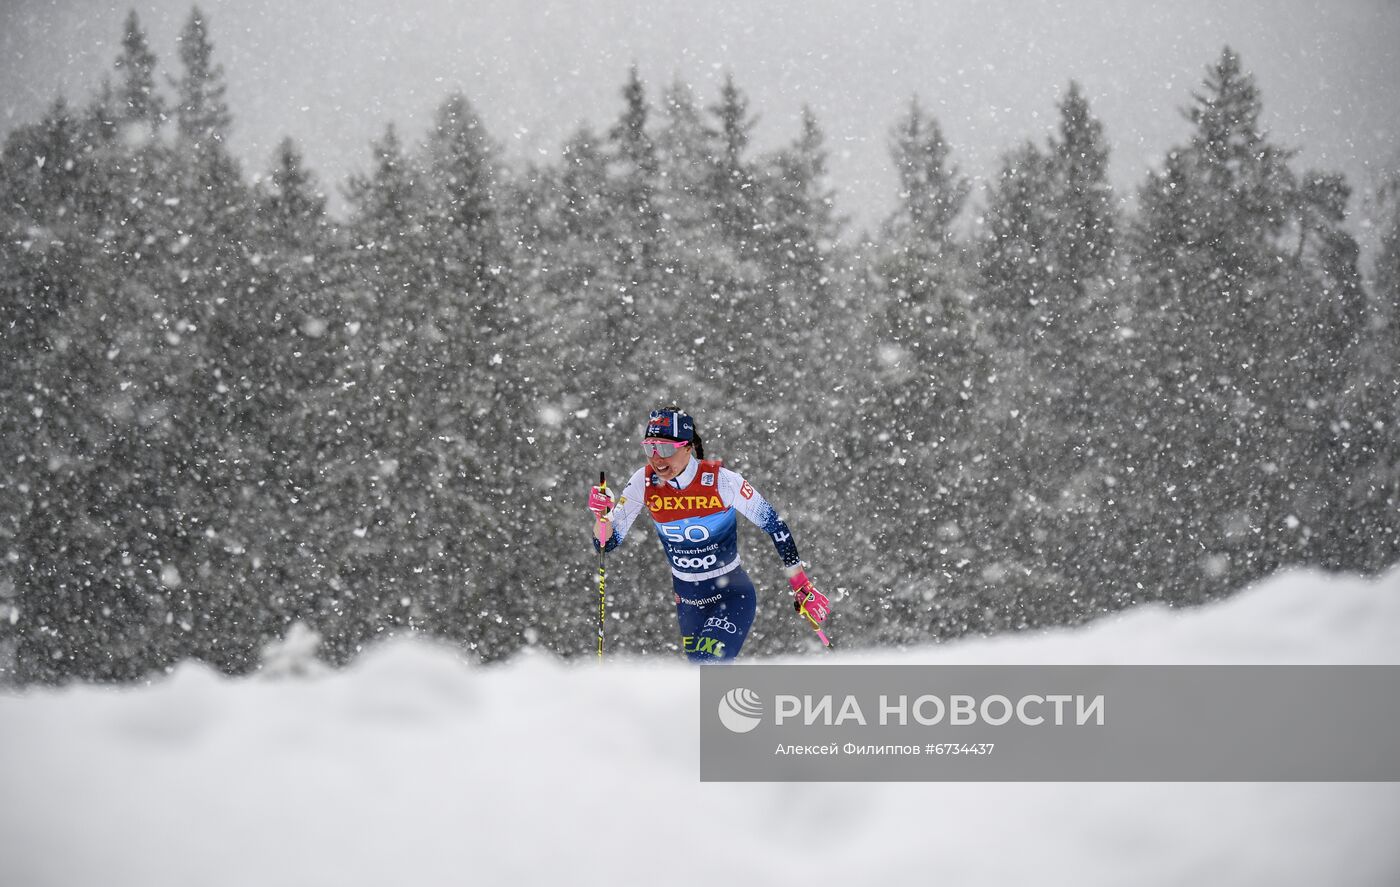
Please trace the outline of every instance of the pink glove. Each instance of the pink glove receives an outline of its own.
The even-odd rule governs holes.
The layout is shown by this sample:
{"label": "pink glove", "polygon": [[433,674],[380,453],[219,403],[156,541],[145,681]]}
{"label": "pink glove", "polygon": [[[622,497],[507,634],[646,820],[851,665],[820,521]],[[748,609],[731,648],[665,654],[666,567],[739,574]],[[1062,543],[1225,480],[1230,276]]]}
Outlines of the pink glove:
{"label": "pink glove", "polygon": [[587,508],[599,519],[604,519],[613,507],[614,501],[610,492],[603,486],[594,486],[590,489]]}
{"label": "pink glove", "polygon": [[830,611],[830,601],[825,595],[815,589],[803,569],[799,568],[796,572],[789,576],[789,582],[794,592],[794,602],[795,610],[804,617],[816,628],[826,621]]}
{"label": "pink glove", "polygon": [[595,516],[594,536],[600,545],[605,545],[612,533],[608,515],[612,512],[614,501],[611,494],[607,489],[606,484],[591,487],[588,499],[588,508]]}

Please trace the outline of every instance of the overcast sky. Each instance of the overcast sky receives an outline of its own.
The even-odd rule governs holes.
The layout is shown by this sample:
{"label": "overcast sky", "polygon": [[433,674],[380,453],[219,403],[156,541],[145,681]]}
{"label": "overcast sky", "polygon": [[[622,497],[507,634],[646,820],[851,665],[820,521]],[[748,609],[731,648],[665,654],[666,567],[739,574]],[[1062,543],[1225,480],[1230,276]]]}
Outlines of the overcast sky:
{"label": "overcast sky", "polygon": [[[961,169],[979,181],[994,173],[1000,154],[1028,137],[1040,142],[1056,122],[1055,102],[1071,78],[1079,80],[1111,137],[1114,184],[1129,193],[1189,129],[1178,113],[1226,43],[1238,50],[1263,91],[1267,125],[1278,140],[1301,149],[1300,165],[1344,172],[1359,187],[1400,156],[1400,0],[1061,0],[960,0],[841,2],[834,0],[601,0],[348,0],[290,3],[283,0],[204,0],[204,10],[235,114],[234,148],[251,173],[267,168],[274,145],[285,134],[297,139],[327,188],[338,193],[348,173],[368,167],[369,144],[392,120],[408,142],[419,141],[435,106],[453,89],[463,89],[512,158],[553,157],[570,131],[585,120],[604,130],[621,109],[619,90],[635,62],[654,99],[673,77],[690,81],[708,103],[725,71],[732,72],[760,117],[758,147],[769,148],[795,135],[800,106],[810,103],[826,130],[841,209],[862,224],[876,221],[894,199],[886,135],[914,93],[940,119]],[[84,101],[113,63],[127,9],[137,9],[166,74],[177,73],[176,35],[189,14],[189,0],[0,0],[0,133],[36,119],[59,93]]]}

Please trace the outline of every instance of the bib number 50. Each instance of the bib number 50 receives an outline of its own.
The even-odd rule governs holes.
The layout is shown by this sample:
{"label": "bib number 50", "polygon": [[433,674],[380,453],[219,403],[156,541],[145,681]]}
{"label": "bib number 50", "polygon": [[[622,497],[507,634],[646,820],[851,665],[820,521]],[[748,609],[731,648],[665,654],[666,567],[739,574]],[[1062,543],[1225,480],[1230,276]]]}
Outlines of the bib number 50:
{"label": "bib number 50", "polygon": [[710,536],[709,530],[701,524],[694,524],[683,526],[673,524],[663,524],[660,528],[662,534],[668,541],[677,542],[702,542],[708,540]]}

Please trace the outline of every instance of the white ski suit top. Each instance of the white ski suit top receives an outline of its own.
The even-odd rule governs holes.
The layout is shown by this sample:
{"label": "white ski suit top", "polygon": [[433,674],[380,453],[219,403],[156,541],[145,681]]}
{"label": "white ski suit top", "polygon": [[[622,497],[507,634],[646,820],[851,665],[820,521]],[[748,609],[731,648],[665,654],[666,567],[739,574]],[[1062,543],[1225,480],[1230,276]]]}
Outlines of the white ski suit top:
{"label": "white ski suit top", "polygon": [[738,473],[724,467],[716,460],[701,461],[692,456],[686,468],[673,481],[664,481],[645,465],[630,477],[611,515],[612,533],[605,546],[594,545],[608,552],[619,546],[644,508],[651,516],[675,577],[695,583],[722,575],[740,567],[735,513],[739,513],[770,536],[786,568],[802,563],[790,531],[771,504]]}

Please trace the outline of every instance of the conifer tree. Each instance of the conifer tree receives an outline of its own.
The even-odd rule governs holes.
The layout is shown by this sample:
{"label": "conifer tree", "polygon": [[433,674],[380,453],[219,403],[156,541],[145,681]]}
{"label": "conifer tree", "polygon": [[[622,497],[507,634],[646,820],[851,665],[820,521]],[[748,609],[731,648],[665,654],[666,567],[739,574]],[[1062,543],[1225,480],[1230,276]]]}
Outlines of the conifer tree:
{"label": "conifer tree", "polygon": [[731,74],[726,74],[718,100],[708,108],[712,120],[711,129],[717,150],[711,166],[708,196],[720,230],[727,243],[742,256],[750,256],[756,247],[757,237],[759,196],[756,192],[755,175],[747,154],[757,118],[749,114],[749,98],[736,84]]}
{"label": "conifer tree", "polygon": [[241,426],[264,444],[266,455],[257,459],[258,484],[245,486],[227,531],[250,556],[268,564],[253,583],[273,634],[282,635],[296,620],[316,625],[314,590],[325,588],[331,574],[324,542],[344,531],[332,514],[339,503],[328,490],[323,468],[341,452],[346,434],[341,396],[347,378],[343,370],[351,345],[341,293],[349,287],[326,210],[327,199],[296,142],[288,136],[279,142],[266,173],[253,188],[254,209],[249,241],[252,269],[250,286],[261,309],[254,319],[256,334],[243,353],[248,363],[266,368],[263,381],[243,396]]}
{"label": "conifer tree", "polygon": [[664,254],[665,226],[659,206],[659,160],[650,128],[651,109],[637,69],[634,65],[622,90],[623,110],[607,134],[606,153],[608,168],[606,223],[605,227],[618,279],[614,293],[604,294],[600,309],[609,330],[609,349],[614,353],[632,353],[645,362],[652,348],[667,312],[664,307],[676,298],[672,281],[664,280],[660,269],[668,264]]}
{"label": "conifer tree", "polygon": [[0,162],[0,311],[5,319],[5,335],[0,338],[0,441],[4,455],[0,487],[4,532],[18,558],[0,566],[4,581],[14,585],[16,667],[20,681],[53,680],[91,667],[78,645],[91,644],[94,657],[102,654],[100,638],[82,630],[82,620],[90,615],[81,596],[90,577],[88,536],[74,533],[78,516],[69,495],[85,486],[89,474],[70,454],[81,455],[92,374],[68,364],[85,328],[71,317],[84,300],[91,266],[81,215],[83,129],[65,100],[58,99],[39,123],[19,127],[6,140]]}
{"label": "conifer tree", "polygon": [[1333,394],[1319,387],[1320,378],[1355,338],[1357,313],[1345,235],[1334,221],[1328,223],[1329,269],[1296,262],[1300,232],[1326,217],[1300,208],[1321,209],[1320,194],[1307,198],[1289,164],[1293,152],[1275,145],[1260,126],[1262,103],[1257,85],[1228,47],[1208,72],[1186,115],[1194,127],[1188,144],[1170,153],[1164,171],[1152,175],[1141,193],[1142,212],[1134,233],[1137,266],[1145,284],[1142,339],[1145,362],[1157,368],[1156,396],[1142,408],[1153,420],[1144,437],[1164,442],[1162,456],[1142,455],[1151,467],[1138,476],[1161,493],[1141,499],[1174,530],[1163,550],[1169,560],[1163,571],[1188,599],[1269,572],[1279,564],[1317,554],[1329,495],[1327,440]]}
{"label": "conifer tree", "polygon": [[[905,346],[918,350],[930,344],[921,329],[932,324],[935,329],[956,327],[965,308],[959,302],[965,267],[955,238],[954,223],[969,194],[969,184],[951,161],[951,151],[936,120],[925,113],[915,97],[907,113],[891,132],[891,151],[900,183],[897,207],[883,224],[878,268],[889,293],[890,328]],[[935,345],[925,359],[940,349]]]}
{"label": "conifer tree", "polygon": [[243,224],[244,196],[240,168],[227,147],[232,118],[227,102],[223,66],[215,62],[205,17],[195,6],[178,38],[178,55],[181,65],[181,76],[171,81],[175,88],[174,113],[176,124],[174,167],[180,192],[174,195],[173,228],[196,243],[196,253],[206,253],[213,261],[191,263],[192,272],[200,278],[194,289],[207,289],[209,274],[218,269],[231,270]]}
{"label": "conifer tree", "polygon": [[159,258],[180,249],[176,221],[181,198],[174,170],[172,151],[162,137],[168,109],[166,98],[157,90],[156,61],[136,13],[132,11],[125,22],[121,50],[114,64],[120,81],[115,89],[105,92],[94,109],[112,130],[96,155],[108,185],[101,212],[112,223],[104,235],[109,247],[108,255],[118,264],[125,279],[143,286],[160,287]]}
{"label": "conifer tree", "polygon": [[664,119],[656,140],[660,180],[665,184],[659,196],[679,255],[683,261],[693,262],[710,253],[706,244],[713,222],[708,199],[712,169],[717,163],[719,152],[715,135],[708,127],[694,91],[689,84],[677,79],[665,89],[662,99]]}
{"label": "conifer tree", "polygon": [[204,14],[195,6],[179,36],[178,43],[182,74],[174,83],[177,93],[175,108],[178,137],[184,147],[201,157],[211,156],[224,148],[232,117],[227,106],[223,67],[213,61],[213,45],[209,38]]}
{"label": "conifer tree", "polygon": [[259,215],[272,229],[278,239],[294,245],[303,242],[315,243],[315,237],[324,227],[327,198],[317,184],[314,175],[306,166],[302,153],[294,140],[289,137],[279,142],[270,172],[260,193]]}
{"label": "conifer tree", "polygon": [[988,537],[969,521],[980,520],[971,505],[980,479],[970,451],[973,411],[980,402],[986,372],[972,304],[967,267],[953,226],[969,194],[969,185],[954,164],[938,123],[915,99],[890,132],[890,151],[899,179],[898,203],[883,225],[873,264],[872,292],[876,391],[863,393],[855,405],[858,428],[877,429],[873,443],[865,434],[847,443],[848,452],[860,454],[862,484],[872,489],[913,483],[930,491],[912,513],[887,511],[876,504],[861,544],[900,554],[902,567],[930,579],[922,587],[890,588],[892,611],[920,637],[939,629],[947,614],[934,611],[934,601],[956,603],[955,590],[975,596],[975,583],[969,579],[984,566],[975,548]]}
{"label": "conifer tree", "polygon": [[1384,215],[1379,246],[1374,265],[1375,290],[1387,316],[1394,321],[1391,326],[1396,346],[1400,348],[1400,170],[1391,173],[1384,185],[1379,189],[1380,204],[1387,209]]}
{"label": "conifer tree", "polygon": [[769,267],[780,270],[800,288],[816,292],[826,278],[828,257],[838,243],[841,221],[835,209],[835,195],[827,180],[828,151],[825,146],[825,136],[811,108],[803,106],[800,133],[790,146],[777,152],[770,161],[768,199],[765,204],[763,225]]}
{"label": "conifer tree", "polygon": [[992,324],[1004,348],[1026,348],[1039,343],[1052,319],[1052,312],[1061,306],[1053,302],[1064,294],[1056,292],[1055,282],[1060,260],[1055,242],[1061,222],[1058,216],[1059,185],[1053,157],[1029,142],[1004,158],[998,174],[991,184],[986,215],[986,237],[980,261],[981,276],[987,291]]}
{"label": "conifer tree", "polygon": [[665,311],[671,325],[671,340],[682,344],[681,362],[688,372],[701,372],[711,360],[712,343],[719,341],[708,313],[713,298],[732,275],[734,249],[720,227],[712,195],[721,152],[717,133],[712,129],[692,87],[677,78],[664,90],[661,103],[664,115],[655,140],[658,158],[658,209],[665,222],[663,250],[665,264],[657,284],[665,289],[668,303],[679,302],[708,309],[681,312]]}
{"label": "conifer tree", "polygon": [[[827,155],[822,130],[810,108],[803,108],[798,134],[789,145],[759,160],[756,177],[763,194],[759,227],[753,234],[761,249],[757,258],[761,273],[762,339],[753,360],[760,371],[755,380],[755,413],[771,413],[771,397],[798,415],[810,390],[831,391],[817,381],[829,370],[831,348],[840,344],[840,333],[830,325],[836,286],[832,264],[838,243],[840,221],[834,210],[834,195],[827,180]],[[795,447],[802,442],[788,435],[787,444]],[[763,452],[778,452],[778,447],[760,446]],[[768,474],[775,465],[760,466]],[[826,338],[835,332],[835,342]]]}
{"label": "conifer tree", "polygon": [[1327,565],[1336,569],[1378,571],[1393,563],[1400,552],[1400,434],[1400,291],[1400,173],[1391,172],[1376,191],[1374,205],[1380,220],[1380,234],[1373,262],[1373,284],[1357,346],[1349,356],[1338,419],[1334,424],[1334,445],[1343,482],[1332,526],[1334,543]]}
{"label": "conifer tree", "polygon": [[173,80],[175,133],[170,166],[173,188],[168,197],[172,260],[165,262],[156,285],[167,306],[164,342],[152,361],[153,387],[169,406],[170,429],[155,438],[153,448],[179,515],[168,534],[166,563],[181,579],[165,590],[193,626],[170,639],[175,646],[194,644],[212,664],[233,671],[255,668],[265,623],[263,610],[241,613],[232,601],[260,598],[258,557],[243,558],[240,541],[222,540],[213,529],[239,510],[244,488],[264,479],[269,457],[256,430],[245,438],[243,424],[252,397],[263,397],[283,383],[275,369],[253,359],[264,325],[266,293],[255,284],[249,190],[227,144],[233,119],[227,103],[223,68],[215,60],[205,15],[195,6],[178,38],[179,76]]}
{"label": "conifer tree", "polygon": [[1058,136],[1050,142],[1063,188],[1058,196],[1063,239],[1057,264],[1063,278],[1082,293],[1093,280],[1110,272],[1116,244],[1117,223],[1113,192],[1108,179],[1109,152],[1102,123],[1092,115],[1088,101],[1077,82],[1072,80],[1059,106],[1060,122]]}
{"label": "conifer tree", "polygon": [[607,135],[612,149],[612,174],[616,189],[614,197],[618,238],[618,262],[641,279],[659,258],[659,244],[663,236],[660,214],[656,208],[659,164],[655,145],[649,130],[650,111],[637,68],[633,66],[622,92],[624,103],[623,113]]}
{"label": "conifer tree", "polygon": [[353,212],[351,229],[356,251],[367,254],[371,265],[378,265],[413,249],[421,240],[422,223],[421,186],[417,172],[406,155],[395,126],[389,123],[382,137],[371,145],[372,169],[368,174],[357,173],[351,176],[346,190]]}
{"label": "conifer tree", "polygon": [[916,95],[911,101],[908,111],[894,127],[891,134],[891,151],[899,181],[898,206],[883,226],[882,235],[885,242],[899,244],[915,266],[937,265],[949,250],[954,240],[954,222],[962,210],[970,191],[970,185],[951,161],[951,150],[937,121],[923,109]]}
{"label": "conifer tree", "polygon": [[1046,619],[1062,594],[1052,583],[1065,582],[1086,601],[1108,581],[1096,576],[1093,565],[1122,559],[1088,547],[1104,535],[1077,522],[1102,520],[1110,483],[1115,482],[1113,448],[1127,393],[1113,318],[1121,293],[1112,280],[1115,224],[1103,131],[1077,84],[1072,82],[1060,104],[1060,128],[1043,149],[1029,142],[1004,158],[1002,171],[989,190],[980,265],[987,319],[997,338],[998,408],[984,415],[996,486],[982,488],[987,499],[1004,503],[1005,512],[999,522],[1008,559],[1025,565],[1041,577],[1041,598],[1018,602],[1029,612]]}
{"label": "conifer tree", "polygon": [[407,614],[395,592],[404,562],[415,560],[416,549],[403,559],[403,511],[393,497],[400,482],[419,483],[420,474],[406,456],[425,435],[421,430],[410,435],[415,410],[413,381],[424,368],[419,346],[428,328],[425,307],[437,254],[429,245],[426,184],[418,161],[406,152],[394,124],[387,124],[381,137],[370,144],[370,170],[350,176],[345,192],[350,205],[346,259],[352,282],[342,301],[347,334],[341,368],[341,396],[335,401],[341,432],[321,461],[320,476],[332,521],[323,539],[327,560],[334,565],[325,597],[338,602],[334,607],[319,606],[315,626],[325,637],[324,653],[335,662],[351,659],[365,639],[404,621]]}
{"label": "conifer tree", "polygon": [[536,341],[554,340],[559,347],[540,351],[537,358],[545,364],[533,376],[563,369],[557,390],[568,392],[567,397],[588,400],[612,397],[619,368],[610,364],[600,365],[595,356],[600,348],[616,354],[634,344],[620,327],[619,296],[631,287],[631,268],[617,264],[617,244],[613,236],[614,207],[609,197],[612,188],[605,143],[586,125],[577,130],[563,148],[558,169],[543,182],[549,201],[541,209],[543,232],[538,263],[539,292],[524,301],[536,326]]}
{"label": "conifer tree", "polygon": [[131,10],[125,21],[122,43],[122,52],[116,61],[115,66],[121,78],[115,97],[116,118],[123,123],[135,124],[149,129],[149,134],[154,134],[165,118],[165,101],[156,88],[156,57],[149,47],[146,36],[135,10]]}

